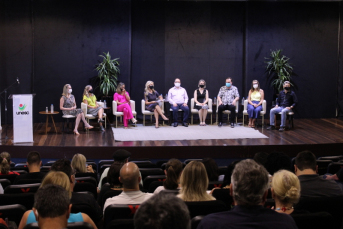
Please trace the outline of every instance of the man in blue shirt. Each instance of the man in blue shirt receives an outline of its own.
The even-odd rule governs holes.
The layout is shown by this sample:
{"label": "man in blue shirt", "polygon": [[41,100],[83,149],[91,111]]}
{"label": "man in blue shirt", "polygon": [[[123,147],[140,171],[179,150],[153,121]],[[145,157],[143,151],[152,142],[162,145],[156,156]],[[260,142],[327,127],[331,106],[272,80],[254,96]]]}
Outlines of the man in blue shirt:
{"label": "man in blue shirt", "polygon": [[284,90],[279,93],[279,95],[276,106],[272,109],[270,111],[270,125],[267,129],[267,130],[271,130],[275,129],[274,122],[275,114],[277,114],[281,112],[281,123],[279,131],[281,132],[284,131],[286,120],[286,116],[288,112],[292,111],[292,110],[296,105],[298,101],[295,92],[290,90],[291,85],[289,81],[285,81],[283,85]]}

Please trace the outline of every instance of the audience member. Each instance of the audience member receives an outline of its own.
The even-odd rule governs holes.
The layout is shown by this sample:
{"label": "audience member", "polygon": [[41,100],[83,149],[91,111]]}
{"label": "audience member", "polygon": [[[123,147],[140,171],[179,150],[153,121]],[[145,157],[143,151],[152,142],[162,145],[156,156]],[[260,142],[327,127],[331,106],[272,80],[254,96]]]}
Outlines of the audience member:
{"label": "audience member", "polygon": [[236,165],[236,164],[240,162],[239,160],[234,160],[236,161],[231,162],[228,166],[226,171],[224,175],[223,183],[222,187],[227,188],[229,188],[229,186],[231,183],[231,179],[232,173]]}
{"label": "audience member", "polygon": [[331,180],[324,179],[323,177],[318,175],[317,172],[318,167],[316,161],[316,156],[312,152],[308,151],[303,151],[298,154],[295,159],[295,173],[298,177],[300,181],[301,189],[301,197],[326,197],[339,196],[343,195],[343,192],[335,181]]}
{"label": "audience member", "polygon": [[265,152],[259,152],[255,154],[253,160],[254,158],[254,161],[265,167],[266,164],[268,159],[268,154]]}
{"label": "audience member", "polygon": [[249,158],[240,162],[236,165],[232,175],[231,192],[236,206],[230,211],[221,212],[208,215],[201,221],[198,227],[200,229],[204,228],[208,229],[213,228],[277,228],[298,228],[290,215],[280,214],[270,209],[262,207],[265,201],[268,193],[268,173],[265,168]]}
{"label": "audience member", "polygon": [[7,152],[2,152],[0,155],[0,175],[9,175],[13,174],[20,175],[20,174],[14,171],[10,171],[11,157],[9,153]]}
{"label": "audience member", "polygon": [[141,179],[138,166],[135,163],[129,162],[125,164],[124,164],[120,171],[120,178],[119,176],[120,181],[123,185],[123,191],[120,195],[112,197],[107,199],[104,205],[104,212],[107,207],[112,204],[140,204],[151,197],[154,194],[150,193],[143,193],[139,188],[139,184]]}
{"label": "audience member", "polygon": [[287,154],[280,152],[273,152],[268,155],[267,160],[264,166],[269,173],[271,175],[272,175],[276,172],[283,169],[286,170],[290,171],[291,167],[291,160]]}
{"label": "audience member", "polygon": [[209,181],[218,181],[219,175],[219,169],[217,164],[214,159],[210,158],[204,158],[202,162],[204,164]]}
{"label": "audience member", "polygon": [[[70,204],[71,192],[71,185],[69,181],[69,179],[65,173],[58,171],[50,171],[43,180],[43,181],[37,193],[39,193],[39,190],[44,188],[50,185],[54,185],[58,186],[62,188],[66,191],[67,199],[68,197],[68,201]],[[70,213],[70,211],[67,218],[66,216],[66,221],[67,219],[68,223],[79,222],[87,222],[91,224],[95,229],[96,227],[94,223],[90,217],[86,214],[82,213]],[[27,224],[28,224],[39,221],[36,214],[34,208],[33,210],[29,210],[25,212],[23,216],[19,225],[18,229],[22,229]],[[47,200],[52,201],[51,198],[59,198],[56,196],[52,196],[47,199]],[[45,202],[48,206],[46,207],[49,207],[49,202]],[[35,199],[36,197],[41,198],[36,194]],[[40,213],[37,215],[41,215]],[[70,207],[71,209],[71,204]]]}
{"label": "audience member", "polygon": [[166,175],[166,179],[163,183],[163,186],[162,186],[157,187],[153,194],[157,194],[161,191],[165,189],[170,190],[180,189],[180,179],[183,168],[183,165],[181,161],[177,159],[173,158],[174,159],[170,159],[166,164],[164,172]]}
{"label": "audience member", "polygon": [[86,157],[82,154],[78,154],[78,153],[73,156],[71,163],[72,168],[74,168],[76,173],[88,173],[86,172],[94,173],[94,171],[91,165],[87,165],[86,167]]}
{"label": "audience member", "polygon": [[36,151],[31,151],[27,156],[27,162],[26,162],[29,172],[29,173],[18,175],[14,181],[14,184],[21,183],[21,181],[26,180],[31,180],[36,183],[41,183],[41,180],[44,178],[45,174],[46,173],[40,172],[40,169],[42,165],[41,156],[40,158],[40,153]]}
{"label": "audience member", "polygon": [[181,188],[180,193],[178,197],[185,201],[206,201],[215,200],[215,198],[211,195],[206,192],[207,190],[209,181],[207,175],[205,167],[203,163],[198,161],[191,161],[184,169],[181,175],[180,184],[181,182]]}
{"label": "audience member", "polygon": [[134,217],[134,221],[135,229],[176,229],[190,229],[190,220],[189,213],[188,209],[186,205],[183,201],[172,194],[159,194],[152,197],[143,203],[136,212]]}

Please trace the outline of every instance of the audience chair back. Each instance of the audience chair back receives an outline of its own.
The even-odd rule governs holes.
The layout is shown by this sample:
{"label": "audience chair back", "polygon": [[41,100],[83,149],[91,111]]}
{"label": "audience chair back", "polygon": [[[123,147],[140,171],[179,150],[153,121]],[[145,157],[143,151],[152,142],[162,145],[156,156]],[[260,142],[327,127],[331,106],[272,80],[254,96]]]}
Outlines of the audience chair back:
{"label": "audience chair back", "polygon": [[336,174],[342,167],[343,169],[343,162],[333,162],[328,165],[327,173],[332,174]]}
{"label": "audience chair back", "polygon": [[154,175],[164,175],[164,171],[162,169],[158,168],[139,168],[139,169],[141,173],[142,178],[143,182],[144,180],[147,176]]}
{"label": "audience chair back", "polygon": [[23,206],[27,209],[32,209],[32,208],[34,204],[34,193],[23,193],[21,194],[1,194],[0,197],[0,201],[1,205],[8,205],[19,204]]}
{"label": "audience chair back", "polygon": [[81,183],[76,183],[73,191],[76,192],[82,192],[87,191],[93,194],[93,195],[96,200],[97,196],[97,186],[92,183],[88,182],[82,182],[84,183],[79,182]]}
{"label": "audience chair back", "polygon": [[113,158],[112,160],[100,160],[98,164],[99,169],[102,165],[106,164],[110,164],[110,165],[114,162]]}
{"label": "audience chair back", "polygon": [[110,164],[101,164],[103,165],[99,166],[100,168],[99,173],[100,177],[101,175],[105,169],[110,167],[112,165]]}
{"label": "audience chair back", "polygon": [[[155,181],[151,182],[148,188],[149,189],[144,189],[147,190],[148,190],[149,193],[154,193],[154,192],[159,186],[163,186],[164,182],[162,181]],[[143,184],[145,185],[144,181]]]}
{"label": "audience chair back", "polygon": [[330,160],[334,162],[338,162],[343,159],[343,156],[341,155],[339,156],[329,156],[319,157],[318,160]]}
{"label": "audience chair back", "polygon": [[118,219],[133,219],[135,213],[139,207],[141,205],[137,204],[111,204],[113,205],[109,205],[105,210],[104,219],[104,224],[105,226],[110,222],[113,220]]}
{"label": "audience chair back", "polygon": [[224,175],[226,172],[228,168],[227,166],[218,166],[218,171],[219,175]]}
{"label": "audience chair back", "polygon": [[50,172],[51,168],[51,166],[42,166],[40,170],[40,172],[46,173]]}
{"label": "audience chair back", "polygon": [[7,194],[14,194],[31,193],[35,193],[37,191],[41,184],[39,183],[35,183],[37,184],[31,184],[13,185],[8,186],[4,189],[4,193]]}
{"label": "audience chair back", "polygon": [[41,183],[42,181],[42,179],[22,179],[18,180],[15,184],[15,185],[24,184],[32,184]]}
{"label": "audience chair back", "polygon": [[26,210],[26,208],[22,205],[18,204],[14,204],[12,205],[0,206],[0,217],[4,219],[5,221],[6,217],[9,221],[14,221],[18,226],[20,222],[22,217]]}
{"label": "audience chair back", "polygon": [[191,219],[191,229],[197,229],[197,228],[201,221],[204,217],[205,216],[195,216],[195,217]]}
{"label": "audience chair back", "polygon": [[51,166],[57,161],[48,161],[48,162],[43,165],[45,166]]}
{"label": "audience chair back", "polygon": [[[79,203],[75,204],[76,203],[72,204],[71,213],[77,213],[81,212],[87,214],[96,224],[98,220],[97,217],[98,213],[97,212],[91,205],[84,203]],[[88,195],[90,194],[86,194],[84,195]]]}
{"label": "audience chair back", "polygon": [[219,212],[225,211],[229,210],[223,202],[219,200],[215,200],[211,201],[207,201],[185,202],[189,210],[190,216],[192,218],[196,216],[202,215],[206,215]]}
{"label": "audience chair back", "polygon": [[7,186],[11,185],[11,184],[10,180],[6,179],[0,179],[0,183],[4,190]]}
{"label": "audience chair back", "polygon": [[330,163],[332,163],[332,161],[330,160],[317,160],[318,172],[319,175],[323,175],[327,173],[327,170]]}
{"label": "audience chair back", "polygon": [[330,213],[326,212],[317,212],[315,213],[311,213],[297,214],[291,215],[295,222],[298,228],[299,229],[307,229],[309,228],[314,229],[333,228],[334,228],[334,219]]}
{"label": "audience chair back", "polygon": [[135,229],[134,224],[134,219],[116,219],[118,220],[113,220],[109,222],[106,228],[107,229]]}
{"label": "audience chair back", "polygon": [[202,159],[186,159],[184,162],[185,166],[186,165],[192,161],[198,161],[202,162],[204,160]]}
{"label": "audience chair back", "polygon": [[166,178],[166,176],[164,175],[151,175],[153,176],[149,176],[145,177],[145,178],[143,182],[143,188],[147,190],[148,190],[151,183],[155,181],[158,181],[163,182]]}
{"label": "audience chair back", "polygon": [[[92,225],[86,222],[76,222],[74,223],[68,223],[67,226],[68,229],[93,229]],[[38,224],[39,223],[30,223],[32,224],[28,224],[23,228],[26,229],[39,229]]]}
{"label": "audience chair back", "polygon": [[12,167],[12,171],[23,170],[27,172],[29,172],[28,168],[26,163],[17,163],[14,167],[13,169]]}
{"label": "audience chair back", "polygon": [[85,182],[93,184],[95,186],[97,186],[97,181],[94,177],[88,176],[86,177],[76,177],[75,179],[77,184],[78,183],[85,183]]}
{"label": "audience chair back", "polygon": [[129,161],[134,163],[140,168],[156,168],[156,165],[150,161]]}
{"label": "audience chair back", "polygon": [[98,178],[97,173],[76,173],[75,176],[76,178],[80,178],[89,177],[94,178],[96,181],[97,183]]}
{"label": "audience chair back", "polygon": [[223,185],[223,181],[210,181],[208,186],[208,190],[212,190],[214,188],[223,188],[222,185]]}
{"label": "audience chair back", "polygon": [[2,179],[6,179],[10,181],[11,183],[12,184],[13,184],[15,179],[17,176],[16,174],[12,174],[10,175],[1,175],[0,179],[1,178]]}
{"label": "audience chair back", "polygon": [[[20,174],[20,175],[29,173],[25,170],[20,169],[20,166],[18,169],[14,168],[13,167],[11,171],[14,171]],[[1,177],[3,176],[2,174]]]}
{"label": "audience chair back", "polygon": [[221,201],[225,204],[228,209],[231,209],[233,205],[234,205],[232,196],[230,194],[230,189],[215,189],[212,194],[212,196],[216,198],[216,200],[220,200]]}

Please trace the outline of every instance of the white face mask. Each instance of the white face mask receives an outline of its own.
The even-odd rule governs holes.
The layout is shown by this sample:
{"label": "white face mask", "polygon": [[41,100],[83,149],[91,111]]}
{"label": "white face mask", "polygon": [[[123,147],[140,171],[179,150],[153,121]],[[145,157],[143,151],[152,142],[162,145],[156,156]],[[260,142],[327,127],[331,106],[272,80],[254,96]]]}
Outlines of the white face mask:
{"label": "white face mask", "polygon": [[175,87],[180,87],[180,83],[174,83]]}
{"label": "white face mask", "polygon": [[253,84],[253,88],[256,88],[254,89],[258,88],[258,84]]}
{"label": "white face mask", "polygon": [[71,94],[72,93],[72,89],[70,89],[67,91]]}

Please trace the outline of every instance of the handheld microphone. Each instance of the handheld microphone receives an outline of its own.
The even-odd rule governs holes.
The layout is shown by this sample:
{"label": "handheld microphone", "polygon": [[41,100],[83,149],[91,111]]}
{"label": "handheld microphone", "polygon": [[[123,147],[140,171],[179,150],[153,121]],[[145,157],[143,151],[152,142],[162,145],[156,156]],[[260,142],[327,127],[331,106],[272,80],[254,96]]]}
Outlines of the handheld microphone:
{"label": "handheld microphone", "polygon": [[19,85],[20,83],[18,76],[17,79],[16,79]]}

